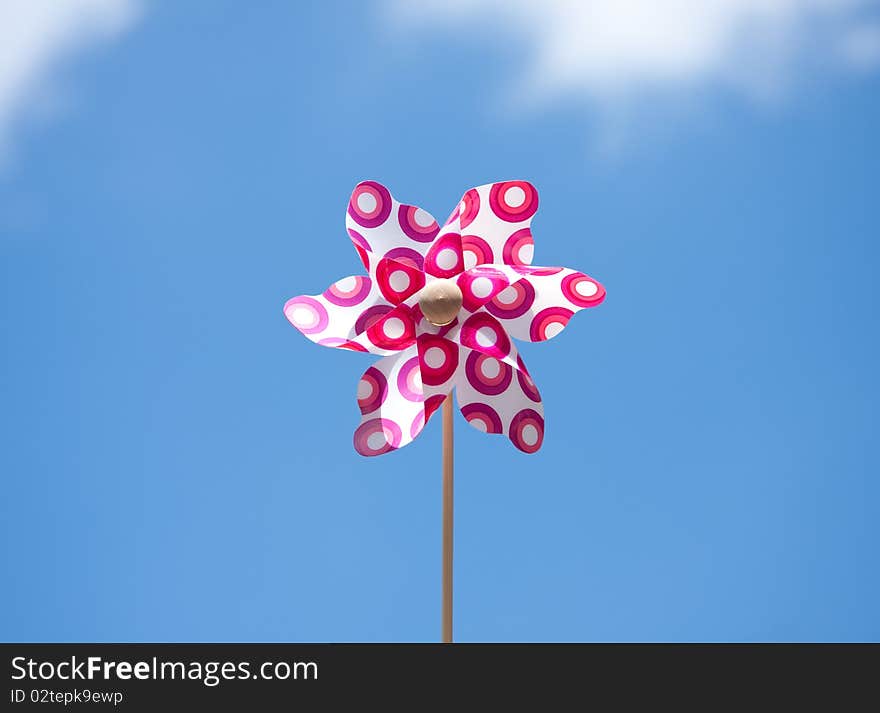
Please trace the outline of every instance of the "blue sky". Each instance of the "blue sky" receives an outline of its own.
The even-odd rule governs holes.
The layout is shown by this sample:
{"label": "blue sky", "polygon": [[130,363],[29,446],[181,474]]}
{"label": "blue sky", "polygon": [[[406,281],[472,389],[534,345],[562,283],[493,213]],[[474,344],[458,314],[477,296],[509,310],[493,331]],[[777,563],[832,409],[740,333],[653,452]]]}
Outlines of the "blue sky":
{"label": "blue sky", "polygon": [[731,73],[742,51],[727,50],[726,17],[708,17],[719,46],[689,51],[658,31],[646,57],[611,43],[600,57],[573,54],[570,65],[542,61],[542,46],[521,15],[489,23],[476,1],[404,18],[395,4],[199,3],[99,1],[97,12],[119,14],[18,71],[20,92],[0,94],[0,252],[2,260],[2,562],[0,637],[5,640],[433,641],[440,637],[440,425],[436,419],[412,445],[387,456],[365,460],[351,449],[357,379],[374,357],[316,347],[289,326],[280,309],[291,295],[317,292],[360,266],[343,229],[346,200],[359,179],[380,179],[396,196],[444,217],[468,187],[499,179],[530,179],[542,194],[534,224],[536,264],[573,266],[603,281],[609,296],[600,308],[580,313],[558,339],[520,349],[544,397],[548,430],[541,452],[526,457],[504,439],[482,436],[456,416],[455,635],[461,641],[870,640],[880,639],[878,396],[877,266],[880,87],[871,41],[880,18],[873,3],[837,3],[835,12],[771,18],[796,39],[774,65],[780,44],[750,44],[767,71]]}

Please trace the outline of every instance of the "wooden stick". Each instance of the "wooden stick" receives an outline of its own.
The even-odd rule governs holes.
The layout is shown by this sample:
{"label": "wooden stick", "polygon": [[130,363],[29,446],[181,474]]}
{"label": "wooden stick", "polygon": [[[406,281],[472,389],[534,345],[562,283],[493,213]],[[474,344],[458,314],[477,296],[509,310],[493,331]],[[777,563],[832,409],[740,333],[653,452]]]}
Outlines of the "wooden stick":
{"label": "wooden stick", "polygon": [[443,643],[452,643],[453,587],[453,413],[452,393],[443,402],[442,431],[442,595],[441,633]]}

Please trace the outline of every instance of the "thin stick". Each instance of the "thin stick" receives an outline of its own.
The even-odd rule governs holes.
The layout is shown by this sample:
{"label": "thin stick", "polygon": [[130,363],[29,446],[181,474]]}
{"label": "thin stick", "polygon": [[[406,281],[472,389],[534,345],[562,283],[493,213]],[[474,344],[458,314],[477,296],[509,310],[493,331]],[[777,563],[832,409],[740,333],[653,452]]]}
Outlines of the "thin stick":
{"label": "thin stick", "polygon": [[450,394],[443,403],[442,464],[442,609],[441,625],[442,643],[452,643],[453,582],[453,412],[452,394]]}

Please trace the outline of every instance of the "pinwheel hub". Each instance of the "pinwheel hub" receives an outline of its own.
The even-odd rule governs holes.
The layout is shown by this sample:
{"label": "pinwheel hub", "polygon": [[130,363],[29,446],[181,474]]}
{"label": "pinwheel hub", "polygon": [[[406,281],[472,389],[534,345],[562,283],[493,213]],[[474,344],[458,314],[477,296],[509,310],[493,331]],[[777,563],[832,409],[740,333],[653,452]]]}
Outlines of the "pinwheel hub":
{"label": "pinwheel hub", "polygon": [[424,317],[434,326],[446,326],[455,320],[461,308],[463,299],[462,293],[456,282],[450,279],[438,279],[429,283],[422,289],[419,299],[419,306]]}

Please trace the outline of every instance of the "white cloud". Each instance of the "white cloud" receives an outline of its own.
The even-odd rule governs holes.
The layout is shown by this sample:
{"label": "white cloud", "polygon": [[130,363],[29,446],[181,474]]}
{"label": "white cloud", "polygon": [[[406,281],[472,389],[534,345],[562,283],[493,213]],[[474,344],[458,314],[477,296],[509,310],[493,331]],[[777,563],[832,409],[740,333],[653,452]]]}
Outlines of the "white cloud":
{"label": "white cloud", "polygon": [[669,92],[678,94],[703,88],[725,87],[751,97],[775,97],[797,79],[799,71],[806,76],[820,70],[874,67],[880,62],[880,32],[865,19],[877,0],[423,0],[416,2],[389,0],[387,17],[395,28],[435,33],[439,28],[452,35],[496,43],[501,38],[517,66],[510,93],[519,95],[518,100],[540,101],[564,95],[587,99],[605,109],[628,105]]}
{"label": "white cloud", "polygon": [[138,16],[139,0],[0,0],[0,152],[7,146],[15,123],[51,89],[52,75],[62,61],[91,44],[112,39],[130,27]]}

